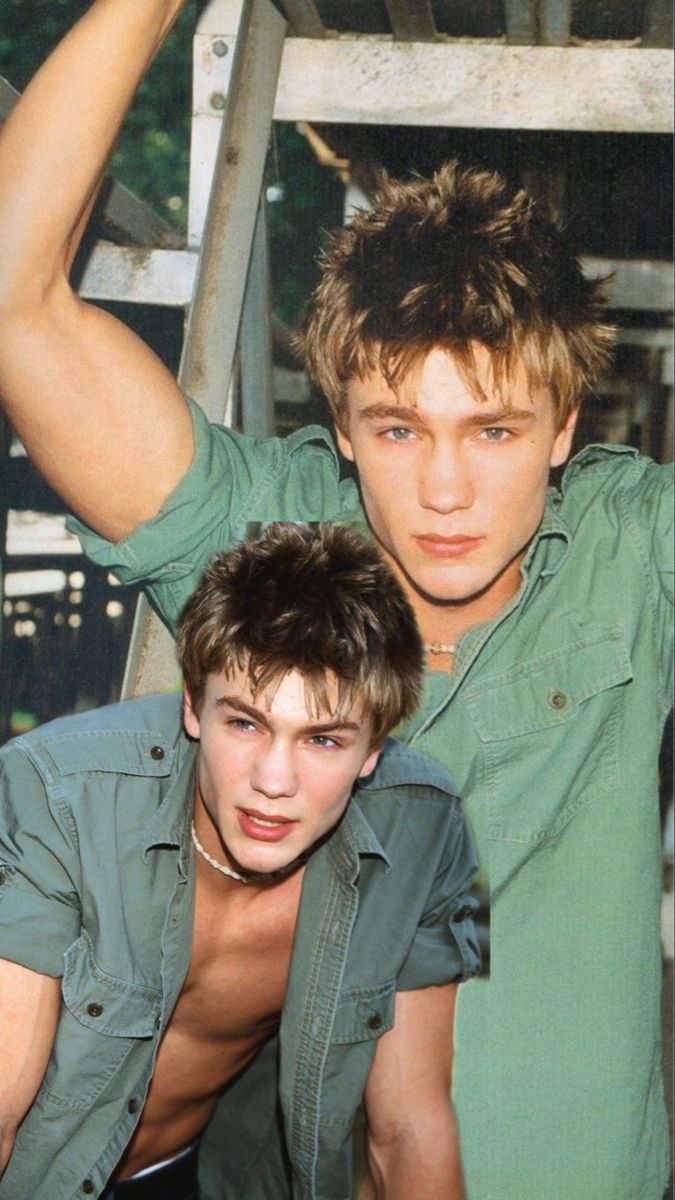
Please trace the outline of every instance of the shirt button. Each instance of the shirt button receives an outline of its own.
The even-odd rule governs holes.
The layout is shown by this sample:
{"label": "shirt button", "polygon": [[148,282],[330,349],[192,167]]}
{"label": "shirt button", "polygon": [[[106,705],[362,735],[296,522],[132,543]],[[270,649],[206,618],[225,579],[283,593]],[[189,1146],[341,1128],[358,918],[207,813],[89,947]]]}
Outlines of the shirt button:
{"label": "shirt button", "polygon": [[380,1028],[382,1024],[382,1017],[378,1014],[374,1014],[369,1017],[367,1024],[371,1030],[376,1030]]}
{"label": "shirt button", "polygon": [[562,691],[555,690],[550,693],[549,702],[552,707],[559,710],[564,708],[567,703],[567,697]]}
{"label": "shirt button", "polygon": [[156,745],[151,748],[150,753],[151,757],[156,761],[160,761],[164,758],[165,754],[163,747],[159,745]]}
{"label": "shirt button", "polygon": [[97,1003],[92,1003],[87,1006],[87,1012],[90,1017],[96,1018],[103,1014],[103,1006]]}
{"label": "shirt button", "polygon": [[138,1103],[136,1099],[133,1098],[129,1100],[127,1107],[129,1113],[134,1114],[138,1111]]}
{"label": "shirt button", "polygon": [[95,1191],[95,1187],[94,1182],[88,1178],[83,1181],[82,1188],[83,1192],[87,1194],[91,1194]]}

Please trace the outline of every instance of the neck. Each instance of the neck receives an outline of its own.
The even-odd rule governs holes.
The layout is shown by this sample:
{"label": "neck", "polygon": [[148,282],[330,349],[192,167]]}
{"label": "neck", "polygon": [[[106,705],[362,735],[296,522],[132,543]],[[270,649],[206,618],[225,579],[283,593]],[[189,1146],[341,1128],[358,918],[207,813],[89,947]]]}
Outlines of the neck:
{"label": "neck", "polygon": [[381,552],[401,585],[414,610],[424,643],[457,644],[460,638],[471,629],[488,621],[498,614],[511,600],[518,591],[521,581],[521,565],[525,554],[525,550],[508,563],[499,576],[480,592],[461,599],[442,599],[430,595],[418,587],[395,560],[380,546]]}

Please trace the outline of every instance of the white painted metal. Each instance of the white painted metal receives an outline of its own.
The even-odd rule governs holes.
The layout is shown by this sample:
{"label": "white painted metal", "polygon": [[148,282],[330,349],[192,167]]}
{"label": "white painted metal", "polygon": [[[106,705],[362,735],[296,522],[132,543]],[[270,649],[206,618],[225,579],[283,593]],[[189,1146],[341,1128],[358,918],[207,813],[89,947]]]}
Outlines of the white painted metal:
{"label": "white painted metal", "polygon": [[[212,421],[225,420],[241,311],[258,208],[285,28],[285,23],[269,0],[246,0],[242,7],[229,83],[229,91],[212,171],[203,162],[198,168],[210,179],[210,189],[179,377],[182,389],[199,403]],[[138,696],[175,687],[175,653],[169,635],[143,597],[139,603],[131,641],[122,694]],[[214,58],[227,58],[230,52],[218,55],[219,34],[209,49]],[[232,6],[227,4],[220,15],[232,16]]]}
{"label": "white painted metal", "polygon": [[611,47],[533,47],[470,43],[398,43],[373,37],[322,39],[286,39],[274,115],[280,120],[452,127],[574,130],[582,131],[669,132],[673,129],[672,82],[672,51]]}
{"label": "white painted metal", "polygon": [[[189,305],[193,290],[198,258],[193,250],[149,250],[115,246],[106,242],[97,242],[86,268],[78,291],[86,299],[126,301],[178,307]],[[582,257],[581,262],[586,274],[591,278],[612,274],[608,289],[610,307],[621,309],[634,309],[665,312],[673,309],[674,295],[672,268],[670,263],[656,260],[619,260],[594,257]],[[355,209],[372,207],[367,194],[354,183],[347,190],[346,220]]]}
{"label": "white painted metal", "polygon": [[167,250],[117,246],[105,241],[98,241],[88,260],[78,288],[81,297],[92,300],[112,300],[180,308],[188,307],[192,296],[197,264],[197,252],[186,250]]}

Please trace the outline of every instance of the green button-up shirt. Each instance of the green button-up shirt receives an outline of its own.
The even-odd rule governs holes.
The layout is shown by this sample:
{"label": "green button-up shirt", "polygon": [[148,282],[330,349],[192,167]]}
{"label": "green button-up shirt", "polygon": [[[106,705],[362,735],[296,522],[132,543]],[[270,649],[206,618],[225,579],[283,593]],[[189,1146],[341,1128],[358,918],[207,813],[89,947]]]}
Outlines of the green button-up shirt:
{"label": "green button-up shirt", "polygon": [[[672,470],[659,467],[627,448],[590,446],[567,467],[562,492],[552,491],[542,522],[524,561],[519,593],[493,620],[468,632],[459,643],[453,672],[429,674],[424,706],[402,735],[448,768],[458,784],[475,835],[480,868],[491,895],[491,975],[460,989],[457,1017],[454,1096],[470,1200],[661,1200],[669,1155],[661,1073],[659,912],[661,862],[657,766],[662,727],[671,702],[672,606]],[[152,601],[171,626],[207,560],[243,535],[248,522],[278,519],[364,521],[354,482],[340,479],[336,455],[327,433],[315,426],[284,439],[251,440],[209,424],[195,408],[196,455],[191,469],[158,515],[117,546],[104,543],[79,526],[85,550],[128,582],[146,580]]]}
{"label": "green button-up shirt", "polygon": [[[55,722],[9,744],[0,754],[0,955],[62,980],[63,1002],[53,1051],[39,1094],[19,1130],[10,1163],[0,1183],[0,1200],[65,1200],[102,1191],[140,1117],[159,1042],[180,993],[189,966],[193,929],[194,853],[190,838],[195,750],[182,731],[180,696],[150,698]],[[431,760],[389,740],[374,773],[357,787],[340,825],[307,862],[280,1031],[222,1098],[200,1147],[200,1176],[205,1200],[282,1200],[292,1193],[295,1200],[350,1200],[351,1129],[379,1036],[393,1026],[395,992],[468,979],[479,967],[468,893],[476,863],[463,815],[449,779]]]}

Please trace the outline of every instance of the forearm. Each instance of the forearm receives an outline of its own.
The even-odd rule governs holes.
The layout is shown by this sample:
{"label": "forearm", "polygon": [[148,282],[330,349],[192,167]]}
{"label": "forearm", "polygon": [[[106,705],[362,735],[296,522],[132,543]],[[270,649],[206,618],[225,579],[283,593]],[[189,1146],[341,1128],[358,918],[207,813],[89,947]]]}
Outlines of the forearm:
{"label": "forearm", "polygon": [[5,124],[0,139],[0,230],[4,250],[0,262],[0,303],[7,305],[28,303],[51,285],[53,279],[67,269],[120,126],[143,74],[186,0],[98,0],[63,40],[36,75]]}
{"label": "forearm", "polygon": [[465,1195],[456,1125],[452,1109],[449,1104],[440,1111],[417,1115],[406,1125],[386,1136],[375,1138],[369,1133],[367,1137],[368,1164],[378,1200],[465,1200]]}
{"label": "forearm", "polygon": [[0,1115],[0,1178],[5,1170],[9,1161],[13,1148],[16,1131],[16,1126],[14,1122],[8,1118]]}

